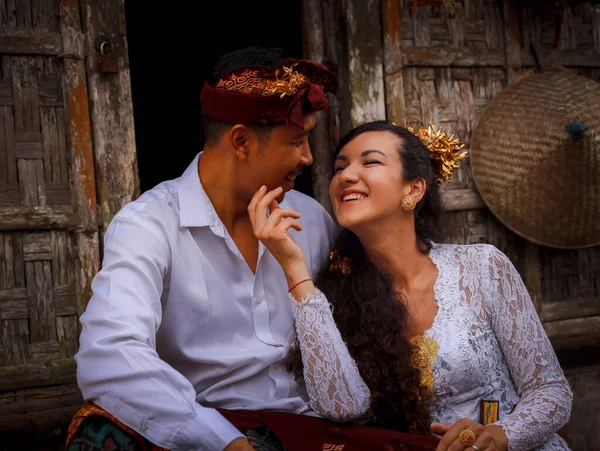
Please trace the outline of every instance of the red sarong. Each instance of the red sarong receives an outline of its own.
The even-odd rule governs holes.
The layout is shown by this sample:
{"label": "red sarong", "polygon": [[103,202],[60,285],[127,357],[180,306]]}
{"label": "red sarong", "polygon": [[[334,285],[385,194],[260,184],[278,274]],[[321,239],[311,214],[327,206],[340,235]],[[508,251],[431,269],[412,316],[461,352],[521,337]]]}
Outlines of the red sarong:
{"label": "red sarong", "polygon": [[[271,429],[288,451],[435,451],[439,440],[431,435],[402,433],[397,431],[348,423],[339,423],[321,418],[297,414],[260,411],[216,409],[241,432],[265,426]],[[139,434],[126,426],[113,416],[93,403],[88,403],[76,413],[68,428],[66,446],[68,446],[85,418],[96,414],[109,419],[136,439],[142,449],[148,451],[169,451],[153,444],[148,447],[148,441]]]}

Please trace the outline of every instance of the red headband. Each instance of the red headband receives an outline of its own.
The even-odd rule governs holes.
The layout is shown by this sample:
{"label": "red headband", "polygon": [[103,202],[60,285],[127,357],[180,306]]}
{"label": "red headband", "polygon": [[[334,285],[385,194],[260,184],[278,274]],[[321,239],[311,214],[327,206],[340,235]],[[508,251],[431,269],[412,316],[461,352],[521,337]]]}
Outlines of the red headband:
{"label": "red headband", "polygon": [[202,114],[216,120],[228,123],[237,123],[248,124],[252,123],[269,124],[285,123],[304,132],[304,115],[317,111],[324,110],[328,107],[327,91],[335,94],[337,83],[336,76],[323,65],[304,60],[287,59],[276,67],[248,66],[239,68],[228,74],[213,84],[205,82],[201,95]]}

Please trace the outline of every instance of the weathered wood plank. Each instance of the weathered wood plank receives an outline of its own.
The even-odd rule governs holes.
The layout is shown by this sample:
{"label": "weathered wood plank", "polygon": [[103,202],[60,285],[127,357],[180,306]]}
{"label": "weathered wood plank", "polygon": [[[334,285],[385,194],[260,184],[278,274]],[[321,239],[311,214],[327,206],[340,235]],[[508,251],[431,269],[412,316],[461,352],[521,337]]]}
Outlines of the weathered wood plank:
{"label": "weathered wood plank", "polygon": [[541,282],[540,278],[541,274],[541,270],[538,245],[529,241],[525,241],[524,258],[524,268],[523,279],[531,297],[533,303],[538,313],[542,310],[542,299]]}
{"label": "weathered wood plank", "polygon": [[17,27],[23,29],[29,29],[32,27],[31,0],[16,0],[17,6]]}
{"label": "weathered wood plank", "polygon": [[38,206],[39,202],[37,194],[37,188],[35,172],[35,168],[33,164],[34,160],[19,159],[18,164],[19,182],[22,205],[27,206]]}
{"label": "weathered wood plank", "polygon": [[14,289],[0,290],[0,320],[28,319],[29,312],[27,290],[24,288],[12,288]]}
{"label": "weathered wood plank", "polygon": [[596,299],[575,299],[573,300],[550,302],[542,302],[541,309],[541,317],[542,321],[553,321],[577,318],[582,318],[592,316],[600,316],[600,300]]}
{"label": "weathered wood plank", "polygon": [[[64,62],[65,84],[67,104],[65,124],[68,124],[68,149],[75,201],[81,221],[81,232],[75,235],[76,255],[74,273],[78,274],[75,283],[78,315],[82,314],[91,296],[91,283],[100,266],[99,245],[97,229],[97,203],[96,178],[90,118],[90,110],[87,91],[88,86],[84,62],[65,57]],[[81,28],[80,5],[84,9],[88,7],[76,0],[60,0],[60,23],[62,40],[65,51],[69,49],[75,53],[82,49],[85,41]],[[121,121],[112,117],[113,105],[108,105],[95,116],[95,121],[112,120],[111,124],[119,123],[133,135],[133,114]],[[90,29],[89,23],[87,29],[90,34],[89,45],[91,50],[95,36],[107,30]],[[113,149],[118,160],[120,152],[127,153],[125,145],[122,149]],[[102,10],[114,11],[108,2]],[[111,175],[118,179],[121,174],[115,167],[115,173]],[[96,153],[97,163],[105,158]],[[124,21],[124,14],[121,7],[119,18]],[[124,92],[118,92],[110,95],[122,96]],[[92,54],[96,51],[85,49]],[[90,91],[99,89],[95,86]],[[112,156],[105,159],[111,160]]]}
{"label": "weathered wood plank", "polygon": [[479,194],[473,190],[467,189],[455,189],[441,192],[442,206],[445,211],[456,211],[486,208],[486,206]]}
{"label": "weathered wood plank", "polygon": [[519,10],[516,4],[515,0],[502,0],[503,12],[506,65],[507,78],[510,85],[521,72],[521,41],[519,19]]}
{"label": "weathered wood plank", "polygon": [[[0,320],[28,319],[29,315],[28,295],[26,288],[14,288],[12,289],[0,290]],[[77,315],[77,305],[74,287],[69,285],[63,285],[61,286],[54,286],[53,291],[54,307],[56,316]]]}
{"label": "weathered wood plank", "polygon": [[60,181],[64,183],[68,183],[69,179],[67,161],[67,152],[65,118],[64,108],[60,107],[61,108],[56,108],[57,142],[59,166],[59,171],[58,169],[59,177],[53,181]]}
{"label": "weathered wood plank", "polygon": [[16,0],[6,0],[6,22],[7,28],[16,28],[17,26]]}
{"label": "weathered wood plank", "polygon": [[[578,48],[577,51],[560,49],[536,48],[539,59],[543,62],[544,66],[556,65],[569,66],[600,67],[600,52],[595,49]],[[521,55],[522,65],[530,67],[535,65],[535,61],[529,49],[521,49]]]}
{"label": "weathered wood plank", "polygon": [[23,434],[48,434],[60,428],[64,428],[70,421],[79,408],[83,406],[83,402],[72,405],[17,415],[10,415],[2,416],[2,420],[0,423],[0,432],[11,432],[18,431],[14,443],[23,443]]}
{"label": "weathered wood plank", "polygon": [[76,382],[76,363],[72,358],[34,363],[29,363],[21,365],[0,367],[0,391],[20,389],[30,387],[38,387],[54,385],[69,384]]}
{"label": "weathered wood plank", "polygon": [[14,132],[15,128],[12,107],[3,107],[4,111],[4,124],[0,124],[0,126],[4,125],[4,132],[6,147],[6,161],[7,179],[8,183],[18,184],[17,169],[17,164]]}
{"label": "weathered wood plank", "polygon": [[43,341],[45,342],[32,343],[30,347],[31,355],[31,361],[35,362],[60,359],[61,358],[60,347],[58,341]]}
{"label": "weathered wood plank", "polygon": [[14,280],[15,284],[14,287],[25,287],[25,275],[24,260],[22,246],[22,233],[16,232],[12,232],[13,253],[14,257]]}
{"label": "weathered wood plank", "polygon": [[[87,35],[87,77],[89,85],[91,121],[96,162],[96,178],[101,218],[102,231],[106,229],[114,216],[124,204],[139,196],[139,185],[130,76],[126,42],[126,30],[123,0],[105,0],[102,8],[97,8],[97,2],[92,0],[81,0],[81,9]],[[119,70],[118,74],[108,75],[99,73],[97,63],[98,52],[93,49],[95,37],[101,34],[109,34],[111,38],[111,51],[117,59]],[[79,3],[75,0],[60,0],[64,3]],[[113,126],[120,123],[119,127]]]}
{"label": "weathered wood plank", "polygon": [[55,311],[57,316],[77,315],[77,305],[75,292],[75,288],[70,285],[64,285],[60,286],[54,286],[54,295]]}
{"label": "weathered wood plank", "polygon": [[[56,387],[48,387],[11,391],[7,393],[0,393],[0,416],[16,415],[43,411],[55,408],[61,408],[74,405],[83,404],[81,394],[76,384],[69,384]],[[16,397],[19,402],[14,402]],[[2,430],[0,425],[0,432]]]}
{"label": "weathered wood plank", "polygon": [[454,47],[445,46],[443,47],[414,47],[402,48],[403,67],[445,67],[449,66],[454,67],[504,67],[505,61],[504,49],[491,50],[484,52],[476,52],[466,47],[462,47],[458,48]]}
{"label": "weathered wood plank", "polygon": [[[18,365],[23,364],[30,360],[29,343],[29,327],[27,319],[20,319],[16,320],[4,320],[0,321],[0,336],[2,339],[5,365]],[[2,367],[0,367],[0,374],[2,374]]]}
{"label": "weathered wood plank", "polygon": [[49,55],[58,55],[62,53],[61,35],[55,32],[31,31],[12,30],[10,31],[2,30],[0,33],[0,53],[8,54]]}
{"label": "weathered wood plank", "polygon": [[381,0],[382,4],[383,44],[383,64],[385,76],[384,80],[385,90],[386,114],[387,120],[399,124],[404,124],[406,120],[405,115],[406,108],[404,100],[404,88],[402,52],[401,51],[402,21],[400,3],[395,0]]}
{"label": "weathered wood plank", "polygon": [[13,84],[13,98],[14,104],[13,108],[14,122],[14,131],[19,132],[26,131],[24,128],[23,95],[22,76],[20,69],[20,59],[23,57],[13,56],[11,59],[11,70],[12,72],[11,77]]}
{"label": "weathered wood plank", "polygon": [[7,152],[6,145],[6,139],[4,127],[4,113],[5,115],[4,108],[0,105],[0,186],[8,184]]}
{"label": "weathered wood plank", "polygon": [[76,283],[76,289],[78,304],[78,315],[80,316],[84,312],[88,302],[92,295],[91,283],[94,277],[100,268],[99,257],[99,241],[97,233],[92,234],[78,233],[76,236],[76,244],[78,252],[78,256],[75,266],[75,271],[78,275],[78,279]]}
{"label": "weathered wood plank", "polygon": [[[327,211],[331,212],[331,204],[329,198],[329,182],[331,167],[331,154],[328,144],[329,140],[328,131],[328,117],[327,112],[319,112],[317,124],[311,138],[311,147],[314,158],[314,162],[310,169],[312,181],[313,196]],[[308,59],[323,64],[324,60],[323,15],[322,5],[320,1],[314,0],[306,0],[303,4],[303,14],[302,19],[305,38],[304,43],[304,53]]]}
{"label": "weathered wood plank", "polygon": [[385,119],[385,89],[383,79],[383,52],[381,39],[380,12],[380,0],[349,0],[346,6],[346,18],[350,26],[348,31],[349,84],[351,97],[351,109],[350,114],[353,126],[368,121]]}
{"label": "weathered wood plank", "polygon": [[65,233],[62,231],[52,230],[50,232],[52,252],[52,260],[53,282],[55,286],[64,285],[68,285],[67,277],[66,275],[68,262],[66,260],[66,247],[67,245]]}
{"label": "weathered wood plank", "polygon": [[547,322],[543,323],[545,329],[548,335],[551,340],[569,338],[588,335],[590,336],[597,335],[600,328],[600,316],[589,316],[591,317],[579,318],[575,318],[558,321]]}
{"label": "weathered wood plank", "polygon": [[72,315],[68,316],[61,316],[57,317],[57,331],[60,348],[61,356],[66,358],[73,357],[78,348],[79,332],[79,322],[76,315]]}
{"label": "weathered wood plank", "polygon": [[[75,191],[76,203],[84,229],[92,232],[97,230],[96,223],[96,180],[94,168],[94,157],[87,90],[86,76],[83,62],[69,58],[64,58],[64,73],[69,131],[69,149],[73,173],[73,187]],[[61,32],[65,49],[75,49],[82,45],[82,40],[79,16],[79,5],[77,0],[60,0]]]}

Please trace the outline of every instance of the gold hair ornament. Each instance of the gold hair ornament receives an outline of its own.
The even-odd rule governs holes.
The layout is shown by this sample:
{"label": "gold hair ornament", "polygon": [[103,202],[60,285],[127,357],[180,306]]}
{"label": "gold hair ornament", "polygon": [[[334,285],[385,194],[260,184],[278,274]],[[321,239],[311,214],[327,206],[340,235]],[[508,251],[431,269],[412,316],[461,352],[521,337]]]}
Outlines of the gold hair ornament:
{"label": "gold hair ornament", "polygon": [[351,265],[351,259],[347,257],[341,257],[338,250],[335,250],[330,253],[330,259],[331,263],[329,269],[332,273],[334,271],[339,272],[344,275],[348,275],[352,272]]}
{"label": "gold hair ornament", "polygon": [[468,152],[459,152],[466,146],[454,134],[449,135],[440,128],[436,131],[435,124],[430,124],[428,129],[421,125],[417,131],[407,124],[404,128],[420,138],[420,139],[430,152],[430,156],[432,160],[435,176],[435,180],[438,185],[443,182],[450,182],[452,174],[455,168],[459,168],[456,162],[468,157]]}

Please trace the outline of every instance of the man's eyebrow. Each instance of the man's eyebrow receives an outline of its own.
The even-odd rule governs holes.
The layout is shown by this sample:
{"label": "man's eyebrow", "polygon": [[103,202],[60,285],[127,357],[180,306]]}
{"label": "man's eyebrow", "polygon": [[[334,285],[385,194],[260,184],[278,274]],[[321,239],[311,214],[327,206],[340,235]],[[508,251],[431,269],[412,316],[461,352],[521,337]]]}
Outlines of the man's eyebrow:
{"label": "man's eyebrow", "polygon": [[298,139],[308,135],[314,131],[315,127],[312,128],[308,130],[303,131],[303,132],[293,136],[292,139]]}

